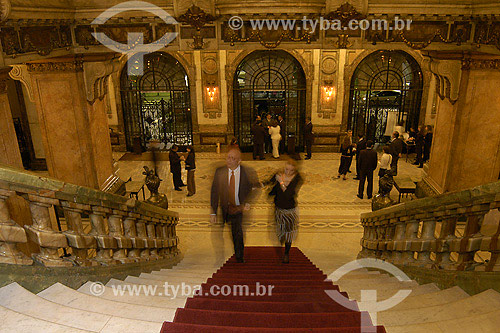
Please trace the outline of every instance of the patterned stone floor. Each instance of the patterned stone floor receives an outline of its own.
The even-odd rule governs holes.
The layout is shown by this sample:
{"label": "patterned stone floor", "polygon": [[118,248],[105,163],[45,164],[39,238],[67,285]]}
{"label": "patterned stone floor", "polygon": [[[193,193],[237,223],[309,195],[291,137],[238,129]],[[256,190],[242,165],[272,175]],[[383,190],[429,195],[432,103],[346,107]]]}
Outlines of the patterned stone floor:
{"label": "patterned stone floor", "polygon": [[[349,180],[336,179],[340,158],[340,153],[315,153],[312,160],[300,160],[299,169],[305,180],[298,197],[301,228],[311,228],[327,230],[337,227],[359,228],[359,218],[360,214],[371,210],[371,201],[367,199],[362,200],[356,197],[358,181],[352,179],[355,174],[355,161],[351,167],[353,173],[349,174]],[[191,197],[186,197],[186,188],[181,192],[173,190],[173,184],[168,161],[157,162],[157,169],[160,177],[163,181],[160,187],[160,192],[166,193],[169,199],[169,208],[180,213],[181,221],[179,226],[186,227],[210,227],[208,216],[210,212],[209,204],[211,184],[216,167],[225,164],[225,154],[207,153],[197,153],[196,185],[197,193]],[[272,221],[272,200],[267,194],[268,190],[264,189],[253,199],[251,212],[247,216],[246,225],[257,227],[268,227]],[[117,162],[119,176],[123,179],[143,180],[143,165],[153,166],[153,162],[137,160],[120,160],[124,153],[115,153],[114,157]],[[266,180],[275,172],[284,166],[284,162],[275,160],[268,156],[266,160],[260,161],[244,161],[243,164],[252,167],[257,173],[260,180]],[[409,176],[416,181],[422,178],[422,171],[409,163],[403,157],[400,161],[399,168],[399,175]],[[375,176],[374,193],[378,191],[378,177]],[[397,192],[394,188],[391,195],[396,201],[398,196]],[[183,178],[186,183],[186,174],[183,170]],[[150,196],[146,188],[146,197]]]}

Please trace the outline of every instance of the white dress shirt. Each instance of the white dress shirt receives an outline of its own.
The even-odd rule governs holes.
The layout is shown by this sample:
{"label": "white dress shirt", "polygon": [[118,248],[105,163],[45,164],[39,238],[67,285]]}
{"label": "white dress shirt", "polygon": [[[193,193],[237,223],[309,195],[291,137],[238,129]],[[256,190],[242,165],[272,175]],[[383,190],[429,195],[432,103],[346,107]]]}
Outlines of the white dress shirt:
{"label": "white dress shirt", "polygon": [[389,170],[392,162],[392,155],[384,153],[383,154],[379,163],[380,164],[380,168],[383,169]]}
{"label": "white dress shirt", "polygon": [[[239,166],[234,170],[235,184],[235,203],[236,205],[240,205],[239,198],[239,193],[240,175],[241,167]],[[234,171],[228,168],[228,185],[229,187],[232,171]]]}

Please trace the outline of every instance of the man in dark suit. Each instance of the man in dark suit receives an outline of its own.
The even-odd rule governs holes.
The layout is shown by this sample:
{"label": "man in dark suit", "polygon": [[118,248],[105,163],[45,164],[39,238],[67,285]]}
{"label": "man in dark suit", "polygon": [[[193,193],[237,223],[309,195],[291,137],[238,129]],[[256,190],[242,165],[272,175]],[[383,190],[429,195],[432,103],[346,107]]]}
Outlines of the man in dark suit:
{"label": "man in dark suit", "polygon": [[398,161],[401,156],[403,150],[404,142],[399,137],[399,132],[395,131],[393,134],[392,139],[389,145],[390,153],[392,155],[391,170],[393,176],[397,176],[398,165]]}
{"label": "man in dark suit", "polygon": [[353,179],[359,180],[360,178],[359,160],[359,156],[362,150],[363,151],[367,146],[367,142],[363,134],[358,134],[358,141],[356,144],[356,177]]}
{"label": "man in dark suit", "polygon": [[282,138],[279,145],[279,152],[280,154],[284,154],[285,150],[286,130],[286,124],[282,116],[280,114],[278,117],[278,126],[280,126],[280,134]]}
{"label": "man in dark suit", "polygon": [[170,150],[169,154],[170,168],[170,172],[171,172],[173,176],[173,180],[174,188],[176,191],[182,191],[181,187],[186,186],[183,182],[181,176],[181,170],[182,172],[181,164],[181,160],[184,160],[184,157],[179,156],[177,152],[178,151],[178,147],[177,145],[173,145]]}
{"label": "man in dark suit", "polygon": [[304,138],[306,146],[306,155],[305,159],[311,159],[312,153],[312,146],[314,139],[314,135],[312,130],[313,128],[310,117],[306,117],[306,124],[304,130]]}
{"label": "man in dark suit", "polygon": [[272,152],[272,145],[271,138],[269,132],[269,128],[271,127],[273,119],[271,113],[268,113],[262,121],[262,126],[265,130],[265,153],[269,153]]}
{"label": "man in dark suit", "polygon": [[249,210],[249,206],[248,202],[251,196],[253,189],[259,187],[258,179],[255,172],[249,168],[245,167],[241,165],[241,153],[239,149],[233,148],[228,153],[225,166],[217,168],[214,177],[211,189],[211,206],[212,210],[211,219],[211,223],[216,223],[216,217],[219,205],[221,206],[223,221],[231,223],[231,229],[235,255],[237,262],[244,263],[244,249],[242,225],[243,212]]}
{"label": "man in dark suit", "polygon": [[253,157],[254,161],[259,155],[260,160],[266,159],[264,157],[264,144],[266,136],[266,131],[262,126],[262,121],[258,120],[254,123],[254,124],[251,129],[251,132],[253,136]]}
{"label": "man in dark suit", "polygon": [[368,181],[367,188],[367,193],[368,199],[372,199],[373,187],[373,173],[377,166],[378,159],[377,158],[377,153],[373,149],[373,141],[369,140],[367,142],[367,148],[361,151],[359,157],[358,161],[360,170],[360,178],[358,190],[358,198],[363,199],[364,186],[366,180]]}

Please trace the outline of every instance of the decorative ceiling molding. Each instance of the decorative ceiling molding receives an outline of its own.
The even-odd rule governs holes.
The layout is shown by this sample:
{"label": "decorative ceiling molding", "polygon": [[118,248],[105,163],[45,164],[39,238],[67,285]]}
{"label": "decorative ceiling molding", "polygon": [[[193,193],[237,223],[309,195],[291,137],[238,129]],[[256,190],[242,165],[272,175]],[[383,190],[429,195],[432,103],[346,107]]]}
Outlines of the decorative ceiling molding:
{"label": "decorative ceiling molding", "polygon": [[354,6],[347,2],[344,3],[334,11],[332,11],[325,15],[325,18],[329,20],[340,20],[342,26],[348,26],[348,23],[352,20],[359,20],[364,19],[367,17],[357,10]]}
{"label": "decorative ceiling molding", "polygon": [[192,36],[194,41],[189,46],[194,49],[202,49],[205,44],[203,37],[201,33],[201,29],[208,23],[213,23],[218,18],[209,14],[208,14],[199,7],[193,4],[185,13],[177,17],[176,20],[181,23],[187,24],[196,29],[196,33]]}

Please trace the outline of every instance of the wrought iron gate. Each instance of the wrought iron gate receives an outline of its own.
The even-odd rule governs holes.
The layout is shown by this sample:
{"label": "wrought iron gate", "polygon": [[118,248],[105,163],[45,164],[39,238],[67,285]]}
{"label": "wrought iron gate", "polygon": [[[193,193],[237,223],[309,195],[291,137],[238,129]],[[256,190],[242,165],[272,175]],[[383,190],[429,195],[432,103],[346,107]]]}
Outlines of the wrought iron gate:
{"label": "wrought iron gate", "polygon": [[295,58],[285,51],[266,51],[254,51],[242,60],[235,73],[233,90],[234,94],[234,133],[242,149],[248,151],[253,144],[252,140],[251,129],[256,116],[265,113],[272,113],[274,120],[279,115],[283,116],[286,124],[286,136],[291,135],[295,136],[297,149],[302,149],[304,144],[302,129],[305,122],[305,105],[306,83],[305,76],[300,64]]}
{"label": "wrought iron gate", "polygon": [[359,64],[354,73],[351,81],[348,126],[353,132],[354,136],[362,132],[367,138],[376,142],[384,142],[391,133],[394,126],[403,123],[407,131],[412,127],[416,129],[418,125],[423,85],[422,73],[419,65],[410,55],[402,51],[388,51],[384,50],[372,53]]}
{"label": "wrought iron gate", "polygon": [[139,140],[143,150],[149,141],[157,140],[166,144],[176,144],[180,146],[192,145],[192,128],[189,87],[187,75],[181,64],[174,58],[167,54],[158,52],[146,55],[144,59],[144,71],[142,76],[129,76],[125,66],[121,76],[121,90],[127,148],[132,151],[135,141]]}

